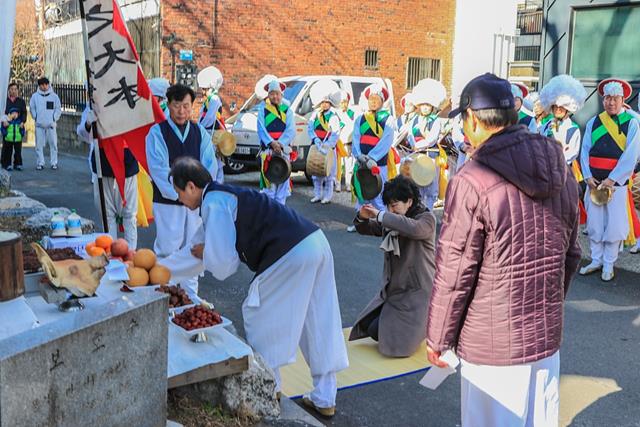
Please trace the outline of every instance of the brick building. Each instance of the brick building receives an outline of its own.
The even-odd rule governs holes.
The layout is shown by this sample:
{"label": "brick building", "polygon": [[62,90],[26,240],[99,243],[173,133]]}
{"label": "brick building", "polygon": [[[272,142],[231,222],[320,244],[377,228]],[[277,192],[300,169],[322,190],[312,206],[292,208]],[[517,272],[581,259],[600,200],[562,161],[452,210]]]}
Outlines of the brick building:
{"label": "brick building", "polygon": [[[252,92],[257,79],[268,73],[284,76],[290,75],[335,74],[385,77],[392,81],[397,104],[404,93],[423,77],[441,79],[455,102],[466,81],[487,70],[507,78],[507,65],[513,58],[517,0],[374,0],[366,2],[351,0],[327,0],[320,2],[299,0],[117,0],[139,53],[146,77],[162,76],[176,82],[176,76],[191,75],[193,82],[197,71],[208,65],[216,65],[222,70],[225,80],[221,93],[228,114],[230,105],[240,105]],[[59,20],[44,23],[45,53],[45,72],[54,83],[81,84],[85,80],[81,30],[77,0],[52,0],[60,9]]]}
{"label": "brick building", "polygon": [[391,79],[397,100],[422,77],[441,78],[446,87],[450,87],[451,77],[455,11],[455,0],[386,0],[366,2],[331,0],[320,2],[297,0],[278,1],[264,0],[162,0],[161,7],[163,42],[161,52],[161,68],[163,76],[170,78],[180,64],[179,50],[192,50],[194,62],[198,70],[212,64],[220,68],[226,80],[220,93],[227,106],[232,102],[240,104],[252,93],[256,80],[265,74],[270,73],[280,76],[304,74],[330,74],[379,76]]}

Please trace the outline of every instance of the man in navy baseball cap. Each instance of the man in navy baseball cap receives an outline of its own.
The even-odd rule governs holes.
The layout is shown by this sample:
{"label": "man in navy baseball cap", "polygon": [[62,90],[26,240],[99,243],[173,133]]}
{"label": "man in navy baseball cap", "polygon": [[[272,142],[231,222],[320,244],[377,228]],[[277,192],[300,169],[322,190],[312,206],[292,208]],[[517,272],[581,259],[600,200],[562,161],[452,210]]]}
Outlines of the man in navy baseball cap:
{"label": "man in navy baseball cap", "polygon": [[[581,258],[578,242],[578,186],[572,173],[567,169],[561,144],[542,135],[533,133],[519,123],[509,82],[489,73],[473,79],[463,90],[459,109],[453,112],[461,114],[464,132],[474,149],[470,160],[462,166],[448,184],[428,312],[427,331],[427,356],[432,365],[446,367],[448,358],[441,359],[440,354],[453,349],[461,360],[461,427],[479,427],[501,425],[530,425],[529,420],[537,420],[536,425],[558,425],[559,389],[559,359],[564,299]],[[534,400],[537,405],[526,405]]]}
{"label": "man in navy baseball cap", "polygon": [[490,73],[486,73],[475,78],[468,83],[463,89],[458,107],[449,113],[449,117],[452,118],[465,110],[470,109],[475,111],[493,109],[515,109],[515,101],[511,89],[511,84],[506,80],[498,77]]}

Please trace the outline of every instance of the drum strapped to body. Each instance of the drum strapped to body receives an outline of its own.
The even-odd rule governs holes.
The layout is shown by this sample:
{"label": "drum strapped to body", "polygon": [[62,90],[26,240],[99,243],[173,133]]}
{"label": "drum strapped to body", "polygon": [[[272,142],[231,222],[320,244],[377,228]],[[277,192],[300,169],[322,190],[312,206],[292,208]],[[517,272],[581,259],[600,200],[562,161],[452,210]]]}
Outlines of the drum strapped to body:
{"label": "drum strapped to body", "polygon": [[434,160],[427,155],[422,153],[412,153],[404,158],[400,168],[400,172],[402,175],[411,179],[419,186],[424,187],[432,183],[436,175],[436,169]]}
{"label": "drum strapped to body", "polygon": [[311,147],[307,156],[306,167],[307,174],[319,177],[327,177],[330,175],[335,163],[335,156],[332,149],[325,154],[322,153],[314,143]]}
{"label": "drum strapped to body", "polygon": [[640,211],[640,172],[636,172],[632,179],[632,188],[631,190],[635,207],[635,209]]}

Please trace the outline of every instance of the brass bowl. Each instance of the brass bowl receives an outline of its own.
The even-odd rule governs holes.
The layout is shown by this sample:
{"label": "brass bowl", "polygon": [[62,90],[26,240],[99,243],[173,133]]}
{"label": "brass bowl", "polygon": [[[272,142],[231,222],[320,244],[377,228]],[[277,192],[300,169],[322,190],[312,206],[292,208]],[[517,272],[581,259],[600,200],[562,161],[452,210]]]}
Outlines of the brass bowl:
{"label": "brass bowl", "polygon": [[213,143],[218,149],[219,152],[225,157],[231,156],[235,152],[236,148],[236,138],[234,134],[228,131],[224,130],[216,130],[213,135],[212,139]]}
{"label": "brass bowl", "polygon": [[590,189],[590,199],[593,204],[599,206],[603,206],[607,204],[612,200],[613,194],[613,189],[606,187],[594,189]]}

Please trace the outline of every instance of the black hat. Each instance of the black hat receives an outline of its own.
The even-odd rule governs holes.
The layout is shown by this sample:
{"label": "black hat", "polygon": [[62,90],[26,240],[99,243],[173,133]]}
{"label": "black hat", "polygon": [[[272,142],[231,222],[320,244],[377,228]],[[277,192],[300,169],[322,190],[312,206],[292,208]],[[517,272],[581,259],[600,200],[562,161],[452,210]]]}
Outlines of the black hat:
{"label": "black hat", "polygon": [[498,77],[490,73],[486,73],[471,80],[464,88],[460,98],[459,107],[453,110],[449,114],[450,119],[456,116],[461,112],[467,109],[477,110],[492,109],[511,109],[515,108],[515,101],[511,89],[511,84],[506,80]]}
{"label": "black hat", "polygon": [[37,80],[37,84],[40,85],[44,84],[48,84],[50,83],[48,78],[46,77],[42,77]]}

